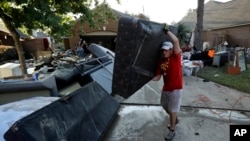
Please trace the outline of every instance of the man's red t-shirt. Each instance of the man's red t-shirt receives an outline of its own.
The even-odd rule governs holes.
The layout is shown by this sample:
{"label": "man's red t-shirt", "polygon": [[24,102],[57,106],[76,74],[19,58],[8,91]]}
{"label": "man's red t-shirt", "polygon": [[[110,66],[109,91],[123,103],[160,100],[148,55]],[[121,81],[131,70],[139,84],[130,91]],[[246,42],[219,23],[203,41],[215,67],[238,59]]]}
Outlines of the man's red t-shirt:
{"label": "man's red t-shirt", "polygon": [[181,53],[178,54],[172,54],[169,58],[165,58],[161,59],[157,67],[156,75],[163,75],[163,79],[164,83],[162,91],[172,91],[178,89],[182,89],[183,87],[183,78],[181,62]]}

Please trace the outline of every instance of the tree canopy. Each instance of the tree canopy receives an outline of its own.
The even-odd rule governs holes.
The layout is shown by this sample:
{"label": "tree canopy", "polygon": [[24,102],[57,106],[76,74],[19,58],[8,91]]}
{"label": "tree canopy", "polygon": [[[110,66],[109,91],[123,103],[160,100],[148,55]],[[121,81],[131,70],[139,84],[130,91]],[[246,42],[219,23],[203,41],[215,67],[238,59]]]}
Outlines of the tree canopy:
{"label": "tree canopy", "polygon": [[180,42],[180,44],[181,46],[185,44],[189,44],[190,39],[190,35],[188,35],[192,32],[191,31],[187,26],[184,26],[186,25],[182,23],[178,23],[178,27],[177,30],[178,28],[177,34],[178,32],[177,36]]}
{"label": "tree canopy", "polygon": [[8,29],[11,27],[14,28],[18,28],[25,27],[30,34],[32,29],[40,29],[49,31],[49,34],[69,34],[67,33],[61,33],[67,31],[64,29],[69,29],[75,19],[68,13],[81,15],[81,18],[91,20],[91,14],[90,9],[91,1],[87,0],[73,0],[75,1],[67,0],[11,0],[2,0],[0,3],[0,16]]}

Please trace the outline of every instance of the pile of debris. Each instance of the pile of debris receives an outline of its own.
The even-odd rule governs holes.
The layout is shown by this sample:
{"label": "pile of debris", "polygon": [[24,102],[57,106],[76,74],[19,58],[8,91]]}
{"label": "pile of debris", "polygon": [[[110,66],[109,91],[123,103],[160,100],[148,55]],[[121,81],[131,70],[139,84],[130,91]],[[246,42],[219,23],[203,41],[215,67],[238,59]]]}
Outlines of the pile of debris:
{"label": "pile of debris", "polygon": [[10,46],[8,46],[0,45],[0,64],[2,61],[2,63],[9,60],[13,60],[18,58],[17,52],[15,48],[16,47]]}

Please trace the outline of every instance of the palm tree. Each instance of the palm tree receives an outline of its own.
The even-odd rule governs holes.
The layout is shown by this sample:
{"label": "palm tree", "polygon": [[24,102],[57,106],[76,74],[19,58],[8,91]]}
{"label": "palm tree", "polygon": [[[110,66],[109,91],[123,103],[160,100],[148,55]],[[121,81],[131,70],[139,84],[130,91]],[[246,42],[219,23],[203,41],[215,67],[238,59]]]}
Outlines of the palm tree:
{"label": "palm tree", "polygon": [[204,0],[198,0],[197,16],[197,22],[195,30],[195,40],[194,44],[197,50],[201,51],[203,47],[202,46],[202,39],[203,23],[204,7]]}

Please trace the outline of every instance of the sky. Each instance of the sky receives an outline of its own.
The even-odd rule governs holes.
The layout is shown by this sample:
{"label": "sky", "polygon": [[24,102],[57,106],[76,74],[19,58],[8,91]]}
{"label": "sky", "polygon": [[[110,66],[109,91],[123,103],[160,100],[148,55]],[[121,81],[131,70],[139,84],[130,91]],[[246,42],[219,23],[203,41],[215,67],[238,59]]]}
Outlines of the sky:
{"label": "sky", "polygon": [[[126,12],[130,14],[136,14],[143,13],[150,18],[151,21],[153,21],[161,23],[166,23],[171,24],[171,23],[180,21],[187,13],[190,9],[196,9],[197,7],[198,1],[196,0],[121,0],[121,5],[117,4],[116,0],[107,0],[107,2],[111,7],[112,8],[121,12]],[[216,0],[214,1],[227,2],[231,0],[229,0]],[[205,0],[205,3],[209,1],[210,0]]]}

